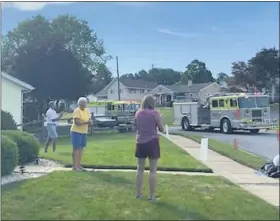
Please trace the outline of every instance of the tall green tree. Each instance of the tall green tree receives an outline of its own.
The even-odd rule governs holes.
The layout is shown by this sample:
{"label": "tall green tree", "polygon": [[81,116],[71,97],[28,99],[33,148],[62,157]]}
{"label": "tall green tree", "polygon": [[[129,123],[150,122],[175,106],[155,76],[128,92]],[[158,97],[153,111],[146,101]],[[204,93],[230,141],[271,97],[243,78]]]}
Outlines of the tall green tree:
{"label": "tall green tree", "polygon": [[251,91],[250,90],[254,84],[254,79],[252,74],[253,73],[249,71],[248,66],[246,63],[247,62],[239,61],[237,62],[233,62],[232,65],[232,73],[234,80],[235,84],[243,87],[246,88],[247,91]]}
{"label": "tall green tree", "polygon": [[36,88],[33,93],[33,98],[41,103],[47,100],[51,97],[53,99],[75,99],[79,96],[87,94],[88,86],[92,81],[93,74],[102,63],[106,62],[110,57],[106,55],[102,40],[98,39],[96,33],[88,26],[87,22],[70,15],[61,15],[51,20],[49,20],[42,16],[38,15],[30,19],[25,20],[19,23],[17,27],[7,33],[3,40],[2,61],[2,69],[34,86]]}
{"label": "tall green tree", "polygon": [[107,85],[113,80],[112,74],[111,72],[105,64],[101,63],[98,67],[96,73],[93,78],[92,81],[91,86],[90,84],[89,89],[90,93],[94,94],[98,92]]}
{"label": "tall green tree", "polygon": [[226,81],[229,77],[226,73],[220,72],[219,74],[218,72],[217,78],[217,82],[219,82]]}
{"label": "tall green tree", "polygon": [[204,83],[213,82],[214,80],[214,79],[210,70],[208,70],[205,63],[196,59],[195,59],[186,67],[186,71],[182,73],[181,79],[181,83],[186,84],[188,80],[192,80],[193,83]]}
{"label": "tall green tree", "polygon": [[179,82],[181,78],[181,73],[170,68],[153,68],[151,69],[150,69],[146,78],[145,79],[149,81],[157,82],[158,84],[171,85],[172,85]]}
{"label": "tall green tree", "polygon": [[277,77],[279,80],[279,49],[273,48],[266,49],[264,48],[259,51],[255,56],[248,61],[248,71],[251,72],[252,78],[253,76],[254,83],[258,89],[266,88],[270,88],[272,84],[276,81]]}

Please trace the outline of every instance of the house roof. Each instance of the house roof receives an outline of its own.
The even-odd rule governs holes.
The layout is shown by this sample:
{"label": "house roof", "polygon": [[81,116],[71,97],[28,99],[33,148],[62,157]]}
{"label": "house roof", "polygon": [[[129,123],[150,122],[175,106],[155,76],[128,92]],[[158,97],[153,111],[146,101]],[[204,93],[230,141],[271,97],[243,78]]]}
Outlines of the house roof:
{"label": "house roof", "polygon": [[16,78],[4,72],[1,72],[1,77],[2,77],[16,84],[21,87],[25,90],[30,90],[30,91],[35,89],[34,87],[27,83],[18,79],[19,78]]}
{"label": "house roof", "polygon": [[[156,87],[157,85],[158,84],[154,82],[150,82],[139,79],[120,79],[120,83],[124,85],[125,87],[130,88],[148,89],[152,89]],[[106,96],[109,88],[112,84],[114,82],[118,79],[116,78],[114,78],[111,82],[95,95],[98,96]]]}
{"label": "house roof", "polygon": [[210,83],[205,83],[193,84],[190,86],[189,86],[186,84],[182,84],[166,85],[162,85],[165,87],[174,92],[181,93],[194,93],[198,92],[202,89],[214,83],[215,82],[208,82]]}
{"label": "house roof", "polygon": [[157,85],[157,83],[156,82],[152,82],[146,81],[139,79],[121,79],[120,82],[126,87],[130,88],[151,89],[155,88]]}

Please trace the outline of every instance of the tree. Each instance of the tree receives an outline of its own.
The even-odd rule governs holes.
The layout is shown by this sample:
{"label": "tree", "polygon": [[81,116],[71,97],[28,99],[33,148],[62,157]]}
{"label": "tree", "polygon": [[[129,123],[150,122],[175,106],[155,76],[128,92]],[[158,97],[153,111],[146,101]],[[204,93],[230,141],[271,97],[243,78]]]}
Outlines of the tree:
{"label": "tree", "polygon": [[65,49],[63,45],[55,44],[50,48],[51,42],[49,44],[45,44],[40,47],[30,47],[32,46],[24,47],[18,51],[19,55],[15,58],[15,62],[12,67],[12,73],[19,73],[19,77],[34,86],[36,88],[32,92],[32,97],[37,101],[40,106],[40,110],[43,110],[44,104],[49,98],[58,100],[63,99],[76,100],[79,96],[83,96],[87,94],[87,85],[91,83],[92,76],[91,72],[86,68],[82,64],[69,50]]}
{"label": "tree", "polygon": [[143,69],[137,73],[135,73],[134,78],[137,79],[147,79],[148,75],[148,73],[144,70]]}
{"label": "tree", "polygon": [[233,62],[232,65],[232,76],[233,74],[235,84],[245,87],[248,92],[253,84],[254,86],[254,80],[251,72],[250,72],[246,63],[242,61],[237,61],[239,62]]}
{"label": "tree", "polygon": [[124,74],[120,76],[120,79],[135,79],[135,78],[134,74],[130,73],[128,74]]}
{"label": "tree", "polygon": [[145,79],[149,81],[157,82],[158,84],[171,85],[172,85],[179,82],[181,78],[181,73],[170,68],[153,68],[151,69],[150,69],[146,78]]}
{"label": "tree", "polygon": [[186,84],[188,80],[192,80],[193,83],[204,83],[213,82],[214,80],[214,79],[210,70],[208,70],[205,63],[195,59],[186,67],[186,71],[182,74],[181,79],[181,83]]}
{"label": "tree", "polygon": [[148,71],[142,70],[134,74],[130,73],[131,74],[125,74],[120,77],[122,79],[142,79],[142,80],[155,82],[158,84],[172,85],[179,82],[181,78],[181,73],[170,68],[153,68]]}
{"label": "tree", "polygon": [[89,91],[94,94],[98,92],[107,85],[113,80],[111,71],[110,71],[106,65],[101,63],[98,67],[96,73],[93,78],[92,80],[92,84],[89,87]]}
{"label": "tree", "polygon": [[42,103],[47,101],[50,97],[53,99],[67,99],[71,100],[83,95],[87,94],[88,87],[86,85],[90,84],[93,77],[91,73],[95,72],[102,62],[103,64],[109,57],[105,55],[105,51],[102,41],[98,39],[94,31],[89,28],[87,22],[70,15],[61,15],[51,20],[47,19],[39,15],[19,23],[16,28],[8,32],[3,41],[2,68],[9,73],[36,87],[32,94],[34,99]]}
{"label": "tree", "polygon": [[263,49],[259,52],[252,58],[248,61],[248,70],[250,71],[253,78],[255,84],[258,89],[260,90],[263,88],[270,88],[271,86],[279,76],[279,52],[280,51],[275,48],[272,48],[268,49]]}
{"label": "tree", "polygon": [[217,82],[220,82],[225,81],[230,77],[228,75],[222,72],[220,72],[219,74],[218,72]]}

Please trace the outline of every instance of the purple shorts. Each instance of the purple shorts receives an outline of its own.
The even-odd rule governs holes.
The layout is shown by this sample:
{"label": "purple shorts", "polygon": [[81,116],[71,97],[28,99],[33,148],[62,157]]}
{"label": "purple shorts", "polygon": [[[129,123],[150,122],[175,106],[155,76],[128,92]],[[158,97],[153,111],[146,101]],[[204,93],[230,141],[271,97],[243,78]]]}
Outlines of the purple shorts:
{"label": "purple shorts", "polygon": [[143,158],[156,159],[160,158],[160,150],[159,139],[157,138],[155,138],[145,143],[136,143],[135,157],[139,158]]}

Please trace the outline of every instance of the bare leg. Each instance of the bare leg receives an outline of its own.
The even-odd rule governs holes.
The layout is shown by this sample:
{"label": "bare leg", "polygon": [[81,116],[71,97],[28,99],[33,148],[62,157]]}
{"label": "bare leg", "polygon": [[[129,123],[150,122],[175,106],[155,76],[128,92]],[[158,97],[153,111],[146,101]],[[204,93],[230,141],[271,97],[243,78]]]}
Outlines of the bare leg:
{"label": "bare leg", "polygon": [[78,149],[74,149],[73,152],[73,167],[74,169],[78,169],[79,167],[78,165],[79,161],[78,163],[79,154],[79,150]]}
{"label": "bare leg", "polygon": [[82,148],[81,148],[77,150],[77,168],[81,168],[81,162],[82,152]]}
{"label": "bare leg", "polygon": [[136,197],[141,197],[142,193],[142,188],[143,180],[145,165],[145,158],[138,158],[137,172],[136,181],[136,186],[137,190]]}
{"label": "bare leg", "polygon": [[157,169],[158,159],[149,159],[150,173],[149,177],[150,189],[150,195],[149,199],[154,199],[155,197],[156,183]]}
{"label": "bare leg", "polygon": [[52,140],[51,138],[48,138],[45,145],[45,153],[46,153],[50,144]]}

